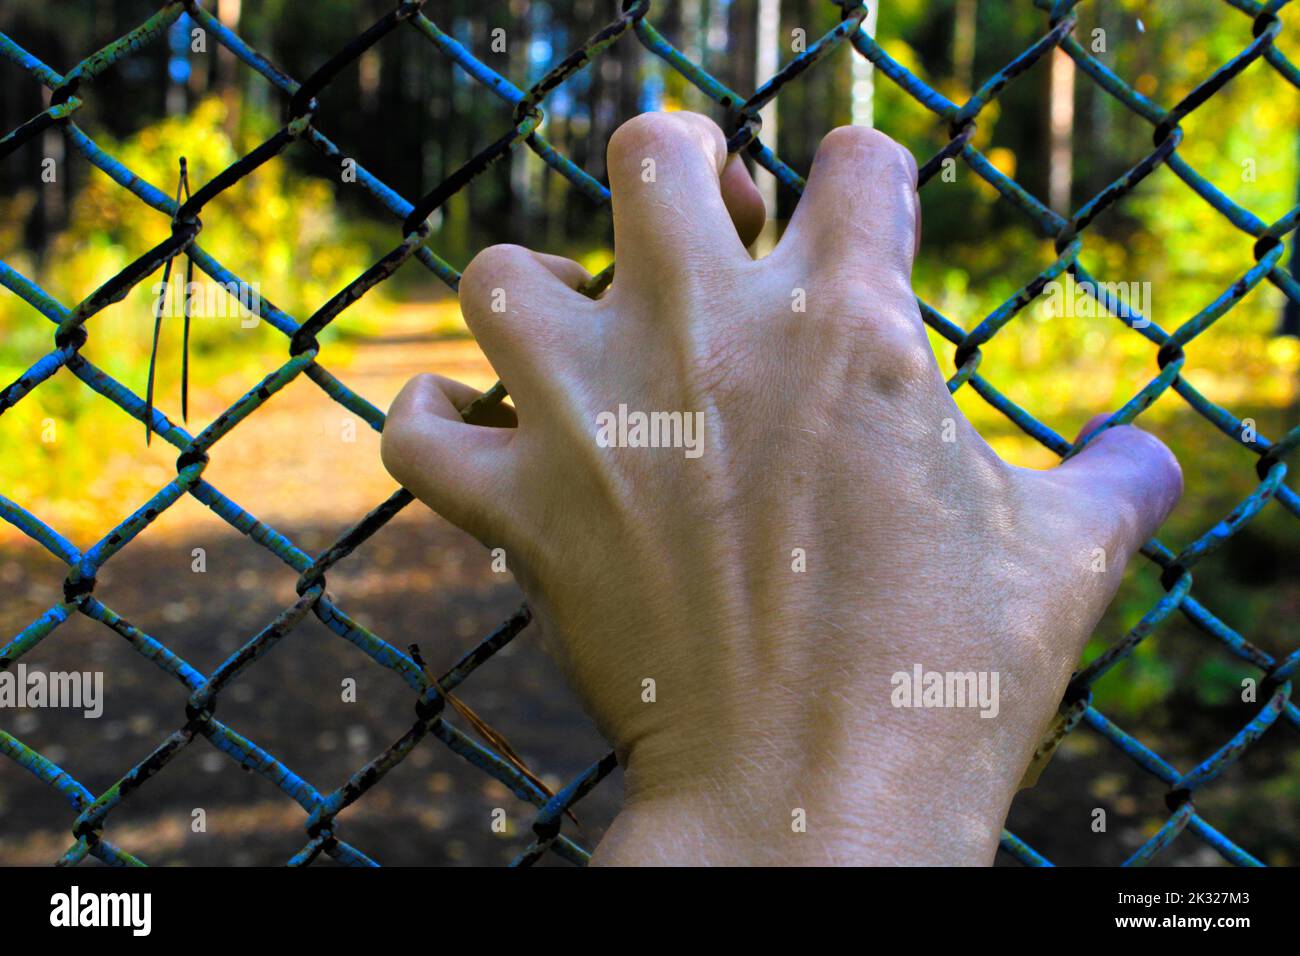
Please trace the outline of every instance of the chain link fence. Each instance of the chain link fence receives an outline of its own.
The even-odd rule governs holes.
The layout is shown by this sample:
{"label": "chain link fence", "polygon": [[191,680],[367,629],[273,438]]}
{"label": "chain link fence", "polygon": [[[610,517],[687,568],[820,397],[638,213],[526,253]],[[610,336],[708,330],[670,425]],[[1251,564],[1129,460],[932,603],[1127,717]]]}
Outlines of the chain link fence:
{"label": "chain link fence", "polygon": [[[1054,239],[1057,259],[969,331],[921,301],[923,320],[954,347],[953,392],[967,386],[1045,447],[1065,458],[1080,450],[999,391],[981,370],[982,348],[1021,314],[1049,283],[1067,273],[1115,319],[1151,343],[1157,373],[1098,430],[1132,422],[1155,402],[1183,400],[1229,443],[1253,454],[1257,486],[1236,508],[1179,551],[1153,539],[1141,549],[1166,591],[1135,627],[1074,676],[1062,706],[1062,734],[1085,724],[1166,786],[1167,820],[1127,862],[1145,864],[1187,830],[1234,864],[1259,865],[1259,859],[1197,813],[1196,796],[1280,721],[1300,730],[1300,712],[1289,696],[1300,648],[1281,658],[1267,654],[1219,618],[1193,595],[1193,569],[1271,504],[1300,518],[1300,496],[1285,484],[1288,456],[1300,442],[1300,427],[1273,439],[1252,432],[1231,411],[1213,403],[1180,376],[1194,340],[1266,279],[1300,304],[1300,285],[1281,265],[1285,237],[1300,223],[1300,205],[1270,224],[1234,202],[1180,157],[1181,122],[1249,65],[1262,58],[1284,82],[1300,89],[1300,71],[1275,46],[1284,1],[1225,0],[1243,13],[1243,48],[1170,109],[1155,104],[1090,54],[1074,35],[1076,0],[1033,0],[1044,16],[1041,38],[983,82],[965,104],[954,103],[895,61],[863,27],[867,4],[842,0],[839,25],[806,47],[749,97],[735,93],[669,43],[652,24],[652,0],[627,0],[615,18],[528,89],[519,89],[438,26],[418,0],[398,4],[300,84],[192,0],[175,0],[62,75],[1,33],[0,54],[52,93],[49,107],[0,139],[0,158],[54,126],[76,152],[143,202],[171,218],[171,234],[70,309],[1,261],[0,282],[56,325],[53,349],[0,393],[0,415],[62,370],[177,447],[176,477],[85,552],[18,503],[0,495],[0,516],[69,566],[62,600],[0,647],[0,669],[11,667],[78,612],[112,630],[190,694],[178,728],[104,793],[92,793],[75,776],[0,728],[0,751],[44,782],[72,806],[71,845],[58,863],[75,864],[89,855],[115,865],[143,862],[106,836],[110,815],[198,737],[284,792],[305,813],[305,842],[289,863],[309,864],[323,852],[341,863],[371,865],[375,861],[337,833],[336,816],[375,787],[427,737],[433,737],[536,808],[532,839],[514,861],[527,866],[549,852],[581,865],[590,853],[562,832],[566,813],[615,768],[614,754],[604,755],[552,797],[504,756],[458,729],[443,708],[449,694],[527,626],[531,613],[523,606],[435,681],[408,654],[355,620],[325,591],[326,575],[413,500],[407,491],[396,492],[314,557],[249,513],[203,478],[214,447],[277,392],[303,375],[379,432],[385,416],[322,366],[318,333],[412,258],[455,290],[461,274],[427,245],[431,215],[473,179],[518,149],[529,149],[597,207],[610,202],[607,188],[551,145],[543,134],[545,98],[615,43],[638,42],[718,104],[731,151],[742,151],[797,194],[804,180],[763,143],[759,109],[845,43],[947,127],[949,143],[920,167],[920,185],[961,161],[1024,214],[1038,234]],[[408,202],[358,162],[355,183],[402,224],[394,248],[303,321],[258,296],[256,314],[288,339],[287,360],[195,436],[81,355],[99,313],[183,253],[209,278],[229,288],[250,286],[200,246],[202,211],[213,198],[300,141],[337,164],[345,154],[322,130],[316,96],[372,46],[400,29],[412,29],[510,108],[502,135],[422,197]],[[285,97],[289,119],[275,134],[187,197],[174,199],[118,162],[75,123],[96,77],[164,35],[184,15]],[[296,573],[298,599],[208,675],[94,597],[97,571],[184,495],[191,495]],[[324,792],[215,715],[221,693],[310,614],[409,685],[415,712],[410,730],[336,788]],[[981,114],[1008,84],[1059,47],[1081,74],[1151,125],[1152,145],[1142,160],[1067,217],[1057,214],[998,169],[971,141]],[[1163,164],[1254,242],[1254,261],[1231,287],[1168,332],[1109,293],[1079,261],[1088,227]],[[1180,770],[1092,707],[1092,686],[1177,612],[1210,641],[1259,671],[1260,705],[1246,726],[1225,729],[1225,743],[1194,767]],[[1003,832],[1002,850],[1026,864],[1049,865],[1049,860],[1010,832]],[[469,421],[506,395],[500,382],[463,412]],[[612,280],[612,265],[584,289],[596,295]]]}

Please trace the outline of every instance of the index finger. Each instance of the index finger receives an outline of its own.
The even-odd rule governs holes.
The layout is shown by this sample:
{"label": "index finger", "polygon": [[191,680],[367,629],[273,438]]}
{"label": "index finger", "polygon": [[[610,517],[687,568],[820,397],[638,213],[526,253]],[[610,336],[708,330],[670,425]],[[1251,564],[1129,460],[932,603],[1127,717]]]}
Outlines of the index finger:
{"label": "index finger", "polygon": [[696,113],[644,113],[623,124],[610,139],[607,162],[611,186],[615,239],[615,255],[620,280],[634,277],[653,282],[661,281],[665,269],[680,259],[730,257],[736,261],[749,260],[722,195],[721,178],[728,156],[723,132],[713,121]]}

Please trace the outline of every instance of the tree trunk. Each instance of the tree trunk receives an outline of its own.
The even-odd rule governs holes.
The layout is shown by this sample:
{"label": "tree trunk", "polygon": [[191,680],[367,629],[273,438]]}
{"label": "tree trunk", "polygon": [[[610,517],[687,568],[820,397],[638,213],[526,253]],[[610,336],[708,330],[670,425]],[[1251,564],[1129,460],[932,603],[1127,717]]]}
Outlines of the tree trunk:
{"label": "tree trunk", "polygon": [[[853,52],[852,124],[874,128],[874,65],[865,56]],[[870,4],[861,28],[869,35],[874,37],[876,33],[879,3]]]}
{"label": "tree trunk", "polygon": [[[759,88],[776,74],[779,68],[780,36],[780,0],[759,0],[757,14],[754,89]],[[759,111],[762,122],[761,138],[765,145],[779,154],[779,136],[777,99],[773,98]],[[778,199],[778,184],[774,176],[762,169],[755,169],[755,179],[767,209],[775,213]],[[755,252],[762,256],[774,248],[777,237],[775,215],[767,221],[754,244]]]}
{"label": "tree trunk", "polygon": [[974,89],[974,63],[977,33],[977,20],[978,0],[957,0],[954,16],[953,51],[953,76],[962,89],[968,93]]}
{"label": "tree trunk", "polygon": [[1073,164],[1072,149],[1074,118],[1075,67],[1072,59],[1058,47],[1051,55],[1049,106],[1049,206],[1060,215],[1068,215],[1071,201]]}

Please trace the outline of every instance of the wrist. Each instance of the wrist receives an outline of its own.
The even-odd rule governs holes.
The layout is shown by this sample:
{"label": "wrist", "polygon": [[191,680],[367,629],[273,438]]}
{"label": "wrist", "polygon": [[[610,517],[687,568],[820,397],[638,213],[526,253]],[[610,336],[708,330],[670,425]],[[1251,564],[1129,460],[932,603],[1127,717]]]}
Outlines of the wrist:
{"label": "wrist", "polygon": [[854,682],[854,691],[830,687],[790,703],[765,694],[756,712],[673,720],[673,734],[643,736],[621,751],[626,789],[624,809],[603,842],[593,862],[608,865],[640,863],[754,865],[987,865],[993,861],[1005,816],[1024,769],[1024,748],[971,712],[901,710],[863,704],[877,697],[868,679]]}
{"label": "wrist", "polygon": [[798,776],[766,775],[756,769],[749,783],[739,786],[722,773],[701,785],[670,789],[655,785],[645,790],[635,768],[629,768],[626,802],[592,859],[595,865],[991,865],[1011,795],[1006,792],[980,792],[962,784],[956,774],[900,772],[898,767],[879,765],[869,768],[805,768]]}

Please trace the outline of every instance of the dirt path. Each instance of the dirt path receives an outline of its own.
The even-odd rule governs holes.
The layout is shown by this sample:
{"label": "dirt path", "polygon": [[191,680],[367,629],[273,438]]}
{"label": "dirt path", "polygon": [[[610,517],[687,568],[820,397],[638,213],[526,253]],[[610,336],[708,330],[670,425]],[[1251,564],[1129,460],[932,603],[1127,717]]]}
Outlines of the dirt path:
{"label": "dirt path", "polygon": [[[207,674],[294,600],[296,573],[191,498],[179,501],[101,570],[95,595]],[[412,693],[400,680],[310,617],[221,694],[218,717],[265,748],[324,793],[334,788],[405,732],[414,718]],[[215,446],[206,479],[310,553],[318,553],[396,488],[379,463],[377,434],[303,377],[278,394]],[[396,647],[418,642],[436,670],[449,666],[520,603],[513,581],[491,572],[482,547],[420,505],[412,505],[327,575],[330,592],[345,611]],[[282,864],[305,843],[305,813],[264,778],[242,770],[200,738],[112,813],[106,836],[152,864]],[[76,614],[23,659],[44,669],[104,672],[105,712],[97,721],[61,710],[0,711],[0,727],[59,764],[95,794],[102,793],[184,722],[185,691],[104,626]],[[430,738],[339,819],[338,834],[384,864],[506,863],[528,843],[531,812],[504,788]],[[529,629],[467,680],[460,695],[508,739],[553,788],[572,779],[607,750]],[[1139,807],[1116,807],[1118,840],[1098,840],[1085,825],[1063,833],[1061,819],[1088,820],[1097,779],[1110,779],[1116,792],[1141,792],[1147,781],[1106,752],[1059,754],[1032,798],[1016,803],[1009,826],[1032,844],[1072,862],[1119,863],[1150,834]],[[433,370],[486,389],[495,377],[472,340],[436,340],[427,334],[423,308],[404,308],[384,338],[357,343],[348,365],[324,365],[382,410],[412,374]],[[0,865],[52,863],[70,844],[74,812],[58,794],[8,759],[0,758]],[[18,534],[0,537],[0,638],[8,639],[59,601],[66,568]],[[129,473],[136,505],[174,474],[174,451],[139,444],[118,467]],[[616,811],[622,787],[616,774],[579,805],[580,841],[592,847]],[[1161,861],[1214,863],[1213,855],[1186,838]],[[222,395],[197,395],[194,421],[208,421],[223,409]],[[73,540],[85,548],[120,516],[95,513],[96,532]],[[356,680],[357,702],[344,703],[339,690],[344,679]],[[506,809],[508,832],[493,833],[492,812]],[[204,548],[206,572],[193,572],[194,548]],[[206,811],[207,831],[193,832],[194,810]],[[239,394],[249,383],[236,381],[225,391]]]}
{"label": "dirt path", "polygon": [[[398,487],[383,469],[379,456],[379,436],[365,422],[329,398],[315,383],[302,376],[260,408],[214,449],[206,478],[228,495],[265,520],[315,523],[323,512],[360,517]],[[433,371],[461,380],[481,390],[490,387],[497,378],[473,339],[436,339],[424,332],[419,306],[396,309],[390,332],[380,339],[365,339],[351,345],[352,360],[344,365],[331,364],[328,348],[322,355],[322,365],[351,388],[384,412],[410,376]],[[325,497],[310,493],[313,485],[327,489]],[[267,480],[271,477],[300,476],[300,480]]]}
{"label": "dirt path", "polygon": [[[99,575],[95,596],[207,673],[294,600],[295,573],[192,499],[184,499],[110,561]],[[398,678],[310,617],[221,695],[220,717],[327,793],[407,730],[413,719],[413,694]],[[206,477],[225,494],[314,554],[396,489],[378,461],[378,435],[303,377],[281,392],[216,446]],[[483,548],[421,506],[413,505],[328,575],[329,591],[348,613],[395,646],[418,642],[435,668],[446,668],[514,609],[522,598],[510,579],[491,572]],[[113,814],[106,835],[151,863],[282,864],[305,842],[304,813],[264,778],[245,772],[200,738]],[[0,712],[0,727],[54,760],[98,795],[184,722],[184,689],[104,627],[77,614],[23,658],[31,667],[104,672],[105,713],[97,720],[51,709]],[[529,842],[530,808],[429,737],[401,765],[340,818],[339,834],[384,864],[497,863],[507,861]],[[606,750],[529,630],[463,684],[463,698],[502,733],[551,786],[561,786]],[[438,371],[486,389],[495,379],[472,340],[437,341],[421,333],[419,310],[411,308],[384,339],[356,344],[349,366],[325,366],[383,410],[406,380],[419,371]],[[73,842],[68,831],[75,814],[57,794],[8,759],[0,759],[0,865],[49,863]],[[0,633],[6,640],[58,601],[65,569],[34,545],[12,537],[0,543]],[[618,804],[618,783],[611,780],[579,807],[583,842],[592,846]],[[492,810],[506,809],[509,832],[492,832]],[[345,704],[339,689],[348,677],[356,681],[358,700]],[[193,811],[206,811],[207,832],[192,832]],[[194,573],[192,554],[203,547],[207,570]]]}

